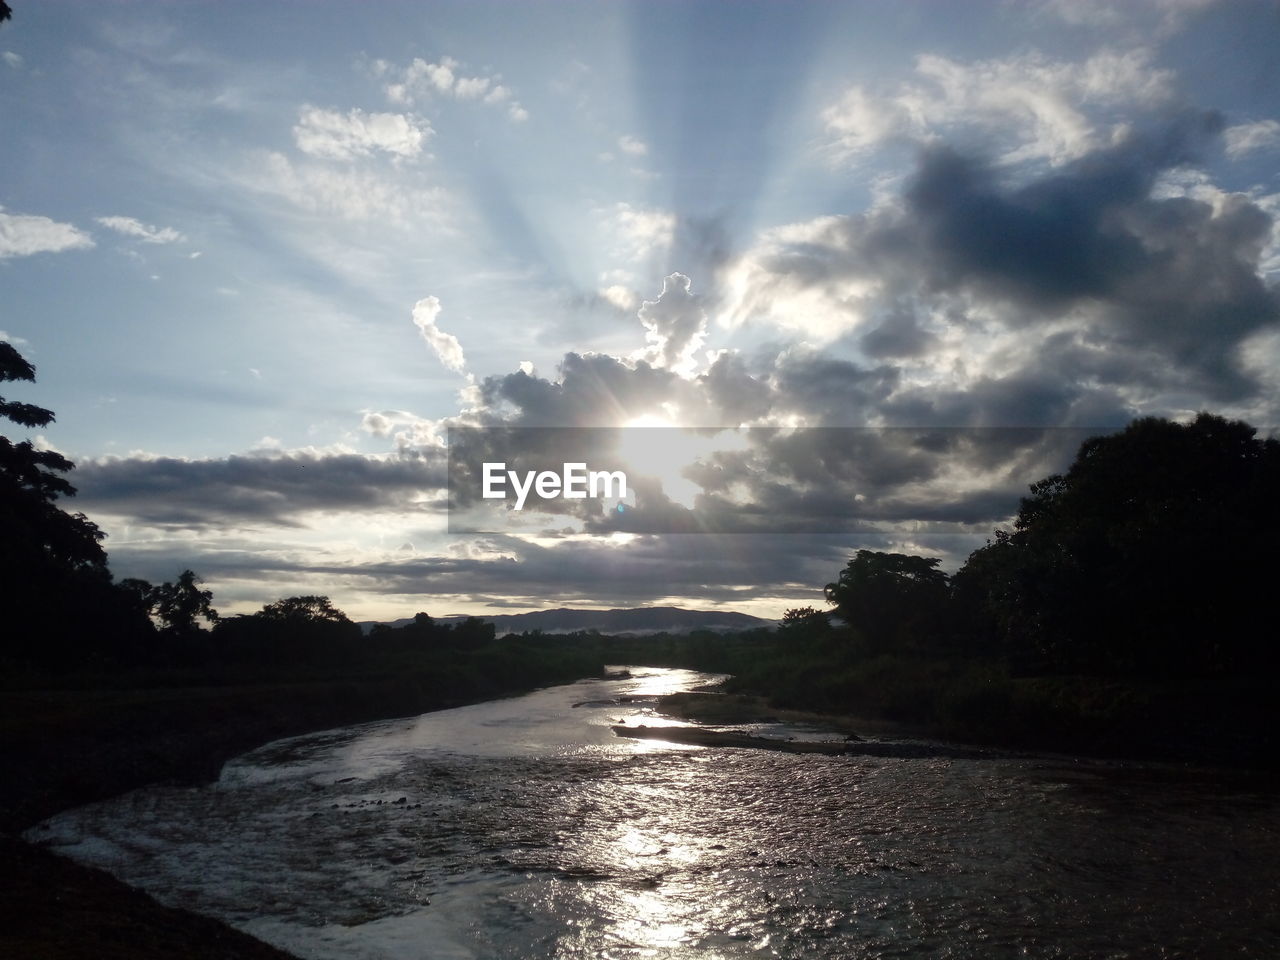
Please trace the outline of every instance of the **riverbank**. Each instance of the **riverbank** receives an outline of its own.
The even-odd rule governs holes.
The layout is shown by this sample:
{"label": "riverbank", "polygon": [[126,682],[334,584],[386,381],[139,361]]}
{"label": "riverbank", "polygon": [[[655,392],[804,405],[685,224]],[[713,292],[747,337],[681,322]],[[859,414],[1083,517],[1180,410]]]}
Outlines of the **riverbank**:
{"label": "riverbank", "polygon": [[[987,715],[974,710],[947,712],[949,691],[941,688],[911,711],[898,711],[894,716],[854,714],[833,709],[817,711],[779,706],[775,697],[734,691],[736,677],[717,688],[669,695],[656,701],[657,710],[674,718],[710,725],[736,725],[778,722],[813,726],[884,743],[849,747],[841,752],[893,755],[896,740],[928,740],[1008,751],[1046,752],[1113,760],[1146,761],[1255,772],[1274,777],[1278,765],[1269,709],[1257,697],[1230,699],[1226,692],[1203,689],[1198,694],[1165,687],[1134,688],[1073,678],[1040,685],[1014,709],[1005,693],[1002,708]],[[995,722],[1001,717],[1011,721],[1006,726]]]}
{"label": "riverbank", "polygon": [[[894,724],[919,737],[1009,749],[1038,751],[1122,760],[1146,760],[1274,772],[1280,769],[1280,746],[1270,677],[1127,678],[1080,675],[1014,676],[998,663],[899,656],[852,659],[819,649],[799,646],[762,651],[762,656],[733,673],[721,692],[760,698],[758,709],[781,716],[781,710],[817,714],[861,732],[863,723]],[[714,713],[692,715],[688,718],[717,722]]]}

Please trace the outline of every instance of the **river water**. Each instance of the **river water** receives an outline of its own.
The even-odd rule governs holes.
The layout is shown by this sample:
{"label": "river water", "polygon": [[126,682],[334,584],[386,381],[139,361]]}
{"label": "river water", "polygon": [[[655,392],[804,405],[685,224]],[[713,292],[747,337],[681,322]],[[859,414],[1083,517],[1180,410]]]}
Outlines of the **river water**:
{"label": "river water", "polygon": [[[1248,778],[1058,758],[894,759],[692,747],[614,737],[609,724],[665,723],[644,702],[607,703],[686,689],[711,678],[687,671],[633,668],[631,679],[581,682],[506,700],[280,741],[229,762],[217,784],[199,788],[154,787],[58,815],[28,836],[109,871],[169,903],[218,917],[302,957],[395,960],[473,958],[1209,957],[1280,956],[1280,795]],[[815,736],[815,731],[779,729],[778,735]]]}

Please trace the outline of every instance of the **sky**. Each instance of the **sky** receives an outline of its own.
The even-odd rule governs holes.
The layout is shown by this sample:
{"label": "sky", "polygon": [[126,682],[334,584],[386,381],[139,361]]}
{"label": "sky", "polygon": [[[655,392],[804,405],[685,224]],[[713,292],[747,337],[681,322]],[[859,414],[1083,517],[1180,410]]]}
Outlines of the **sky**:
{"label": "sky", "polygon": [[[1080,438],[1149,415],[1186,419],[1205,409],[1269,430],[1280,421],[1280,3],[1204,0],[977,2],[618,2],[116,3],[15,0],[0,43],[0,333],[37,366],[37,383],[9,385],[6,396],[54,409],[58,421],[30,437],[73,458],[78,497],[66,503],[101,525],[114,574],[164,581],[191,567],[207,582],[222,613],[248,612],[286,595],[325,594],[355,619],[659,603],[769,615],[822,601],[822,590],[858,547],[938,556],[949,571],[1013,516],[1028,484],[1067,465]],[[449,431],[624,426],[653,478],[628,526],[560,523],[450,533],[446,479]],[[721,525],[726,507],[769,524]],[[673,427],[723,428],[684,443]]]}

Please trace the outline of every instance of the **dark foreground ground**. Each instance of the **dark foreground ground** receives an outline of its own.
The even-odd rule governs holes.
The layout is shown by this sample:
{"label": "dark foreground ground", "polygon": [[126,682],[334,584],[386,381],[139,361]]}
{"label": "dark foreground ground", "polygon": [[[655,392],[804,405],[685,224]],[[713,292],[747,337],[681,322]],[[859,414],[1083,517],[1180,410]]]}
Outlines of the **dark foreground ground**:
{"label": "dark foreground ground", "polygon": [[0,884],[3,888],[3,928],[0,932],[0,955],[15,960],[66,960],[92,957],[106,959],[181,957],[204,960],[286,960],[291,956],[215,920],[161,905],[146,894],[129,887],[100,870],[85,867],[10,837],[0,839]]}
{"label": "dark foreground ground", "polygon": [[83,866],[17,839],[21,832],[56,812],[160,781],[201,782],[215,779],[225,760],[274,739],[320,729],[417,713],[458,705],[427,696],[396,680],[252,685],[248,686],[97,691],[0,692],[0,959],[37,960],[192,958],[199,960],[280,960],[291,956],[213,919],[165,906],[99,870]]}

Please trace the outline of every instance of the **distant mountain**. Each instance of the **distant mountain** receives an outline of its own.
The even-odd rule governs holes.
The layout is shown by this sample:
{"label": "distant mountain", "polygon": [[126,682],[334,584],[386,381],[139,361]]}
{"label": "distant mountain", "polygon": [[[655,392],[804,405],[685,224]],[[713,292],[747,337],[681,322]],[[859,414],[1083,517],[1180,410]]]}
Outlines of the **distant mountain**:
{"label": "distant mountain", "polygon": [[[498,635],[537,631],[554,634],[594,630],[607,634],[687,633],[699,630],[721,632],[774,627],[775,621],[731,611],[700,611],[668,606],[609,610],[579,610],[563,608],[517,614],[489,615],[477,618],[494,625]],[[445,616],[433,618],[438,623],[446,624],[462,622],[467,616]],[[390,621],[390,626],[399,627],[412,622],[412,617]],[[375,621],[360,622],[361,627],[367,634]]]}

